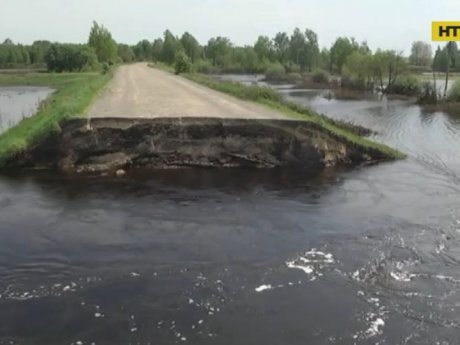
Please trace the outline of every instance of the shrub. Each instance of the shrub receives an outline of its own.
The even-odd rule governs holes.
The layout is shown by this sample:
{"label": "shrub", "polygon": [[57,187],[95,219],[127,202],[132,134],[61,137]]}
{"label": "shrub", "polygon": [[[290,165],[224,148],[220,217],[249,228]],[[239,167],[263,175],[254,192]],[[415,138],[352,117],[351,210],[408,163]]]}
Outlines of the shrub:
{"label": "shrub", "polygon": [[219,69],[212,65],[212,64],[209,60],[205,60],[202,59],[198,60],[193,64],[193,68],[192,68],[194,72],[206,74],[216,74],[220,71],[217,70]]}
{"label": "shrub", "polygon": [[288,73],[300,73],[301,71],[301,70],[300,66],[292,62],[289,62],[284,65],[287,74]]}
{"label": "shrub", "polygon": [[448,101],[456,102],[460,102],[460,79],[457,79],[453,84],[451,88],[448,93]]}
{"label": "shrub", "polygon": [[239,83],[235,82],[227,81],[222,81],[215,80],[207,76],[198,74],[190,74],[186,77],[191,80],[206,86],[213,89],[232,95],[236,97],[244,100],[255,101],[281,101],[282,97],[280,93],[268,87],[250,86],[243,85]]}
{"label": "shrub", "polygon": [[178,75],[182,73],[186,73],[191,72],[192,68],[192,64],[190,58],[183,52],[181,52],[176,55],[175,62],[175,74]]}
{"label": "shrub", "polygon": [[351,74],[344,71],[342,74],[341,81],[340,83],[343,88],[362,91],[371,88],[371,86],[367,84],[365,79],[363,78],[358,77],[354,76]]}
{"label": "shrub", "polygon": [[271,64],[267,67],[265,71],[265,75],[267,79],[279,79],[284,77],[286,73],[285,67],[282,65],[278,63],[274,63],[276,64]]}
{"label": "shrub", "polygon": [[316,69],[315,71],[314,69],[312,76],[312,80],[316,83],[329,83],[330,79],[330,75],[327,71],[320,69]]}
{"label": "shrub", "polygon": [[66,71],[71,72],[86,70],[93,70],[97,68],[98,64],[97,57],[93,49],[86,45],[70,44],[52,44],[45,55],[45,60],[48,70],[52,72],[62,72]]}
{"label": "shrub", "polygon": [[102,74],[106,74],[109,73],[109,72],[111,68],[110,64],[106,62],[103,62],[101,66],[101,70]]}
{"label": "shrub", "polygon": [[421,104],[429,104],[434,105],[432,104],[437,104],[438,100],[438,94],[436,89],[433,83],[429,82],[425,82],[421,87],[421,91],[418,98],[418,103]]}
{"label": "shrub", "polygon": [[421,83],[418,77],[414,75],[410,74],[399,76],[389,90],[386,91],[389,93],[411,96],[415,96],[420,94],[422,88]]}

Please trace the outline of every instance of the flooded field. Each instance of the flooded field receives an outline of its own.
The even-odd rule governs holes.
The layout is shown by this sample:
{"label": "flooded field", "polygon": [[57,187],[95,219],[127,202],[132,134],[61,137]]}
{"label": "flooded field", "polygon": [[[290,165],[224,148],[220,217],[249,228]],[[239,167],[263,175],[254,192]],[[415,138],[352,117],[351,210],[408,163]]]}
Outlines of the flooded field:
{"label": "flooded field", "polygon": [[45,100],[53,91],[52,89],[44,87],[0,87],[0,134],[19,123],[22,119],[32,116],[36,112],[41,102]]}
{"label": "flooded field", "polygon": [[330,169],[315,172],[292,170],[183,170],[134,175],[121,178],[74,178],[44,173],[0,177],[0,344],[363,344],[457,344],[460,337],[460,157],[460,119],[444,113],[427,113],[410,102],[370,96],[349,100],[337,99],[331,91],[294,89],[289,85],[275,85],[285,97],[332,117],[363,125],[377,131],[373,138],[410,154],[408,160],[346,170]]}

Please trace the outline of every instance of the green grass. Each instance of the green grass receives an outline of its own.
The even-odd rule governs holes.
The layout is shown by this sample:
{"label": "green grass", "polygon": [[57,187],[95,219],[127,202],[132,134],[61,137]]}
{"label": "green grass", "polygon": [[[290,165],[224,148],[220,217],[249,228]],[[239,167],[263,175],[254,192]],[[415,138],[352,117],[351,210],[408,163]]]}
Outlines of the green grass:
{"label": "green grass", "polygon": [[175,70],[173,66],[160,62],[155,62],[157,63],[152,63],[148,64],[149,67],[159,69],[169,73],[175,74]]}
{"label": "green grass", "polygon": [[41,104],[37,113],[33,116],[25,119],[18,124],[0,136],[0,167],[4,165],[7,160],[29,147],[35,142],[52,132],[60,130],[60,125],[67,119],[80,116],[84,114],[87,108],[98,94],[112,77],[114,73],[109,73],[105,75],[94,73],[64,73],[60,74],[38,73],[21,73],[19,74],[0,74],[0,86],[47,86],[56,90],[50,97]]}
{"label": "green grass", "polygon": [[404,154],[385,145],[380,143],[374,142],[359,135],[360,129],[350,124],[334,121],[311,110],[283,100],[281,95],[274,90],[266,87],[250,86],[246,86],[239,83],[217,80],[201,74],[184,74],[183,76],[192,81],[210,88],[233,96],[243,100],[255,102],[276,110],[292,118],[307,121],[315,124],[324,129],[333,135],[343,139],[350,143],[364,148],[375,149],[394,159],[402,159],[406,157]]}

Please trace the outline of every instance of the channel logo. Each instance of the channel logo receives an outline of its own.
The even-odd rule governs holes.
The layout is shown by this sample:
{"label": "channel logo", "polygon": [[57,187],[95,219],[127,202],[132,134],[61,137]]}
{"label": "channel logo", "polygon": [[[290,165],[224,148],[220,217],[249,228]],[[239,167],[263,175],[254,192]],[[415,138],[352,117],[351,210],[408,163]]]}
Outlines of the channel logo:
{"label": "channel logo", "polygon": [[439,22],[432,22],[432,41],[460,41],[460,22],[443,21]]}

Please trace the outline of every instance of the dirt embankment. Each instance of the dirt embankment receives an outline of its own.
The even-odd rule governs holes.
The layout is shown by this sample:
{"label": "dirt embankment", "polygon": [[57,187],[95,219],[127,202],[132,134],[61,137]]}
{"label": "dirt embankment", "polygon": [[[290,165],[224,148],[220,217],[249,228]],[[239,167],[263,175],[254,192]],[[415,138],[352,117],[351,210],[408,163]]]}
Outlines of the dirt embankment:
{"label": "dirt embankment", "polygon": [[261,120],[198,118],[187,117],[182,118],[131,119],[113,118],[88,120],[84,119],[71,120],[64,125],[61,132],[51,135],[31,149],[11,159],[7,166],[13,168],[35,168],[54,169],[66,172],[80,172],[91,173],[114,172],[120,169],[126,170],[139,168],[162,169],[193,167],[212,167],[216,168],[239,167],[270,168],[291,166],[313,168],[358,163],[389,158],[379,151],[355,146],[309,122],[285,120]]}

